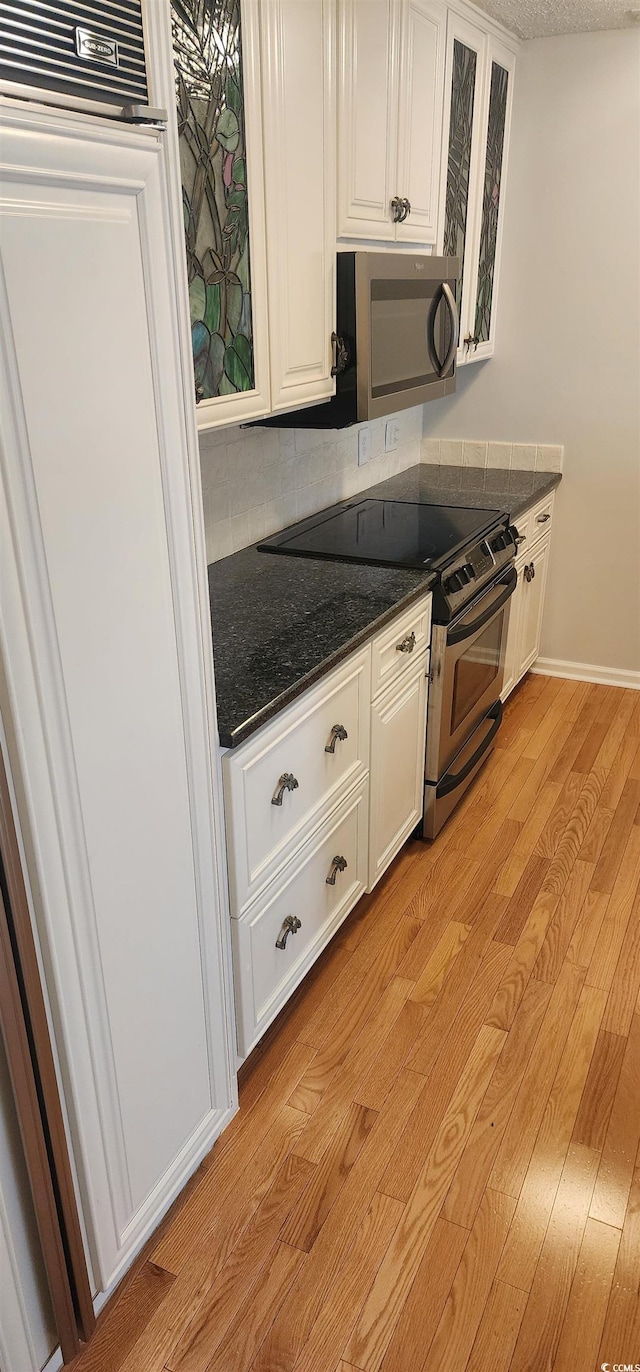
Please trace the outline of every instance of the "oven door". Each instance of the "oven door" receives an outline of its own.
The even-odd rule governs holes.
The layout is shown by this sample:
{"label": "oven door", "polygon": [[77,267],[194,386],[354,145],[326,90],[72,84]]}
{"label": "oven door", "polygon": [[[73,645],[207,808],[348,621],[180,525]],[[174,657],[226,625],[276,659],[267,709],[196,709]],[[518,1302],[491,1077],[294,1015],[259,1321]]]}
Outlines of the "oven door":
{"label": "oven door", "polygon": [[502,572],[460,616],[447,626],[434,626],[432,643],[433,677],[429,699],[426,769],[426,780],[434,784],[441,779],[480,722],[499,698],[502,689],[511,596],[517,585],[516,568],[512,565]]}

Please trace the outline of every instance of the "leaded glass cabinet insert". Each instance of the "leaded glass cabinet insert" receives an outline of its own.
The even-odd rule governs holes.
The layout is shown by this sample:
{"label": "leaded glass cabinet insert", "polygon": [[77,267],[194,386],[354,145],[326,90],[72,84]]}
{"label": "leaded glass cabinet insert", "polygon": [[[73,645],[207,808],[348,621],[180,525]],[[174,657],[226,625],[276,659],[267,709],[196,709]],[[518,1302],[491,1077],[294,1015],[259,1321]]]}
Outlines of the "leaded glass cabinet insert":
{"label": "leaded glass cabinet insert", "polygon": [[492,64],[482,211],[478,268],[478,279],[474,327],[475,343],[488,342],[490,333],[498,228],[501,183],[502,177],[509,73],[494,60]]}
{"label": "leaded glass cabinet insert", "polygon": [[183,209],[196,392],[197,401],[254,389],[255,384],[252,319],[245,137],[243,97],[240,0],[171,0]]}
{"label": "leaded glass cabinet insert", "polygon": [[475,51],[456,39],[453,46],[453,61],[445,210],[444,254],[460,258],[461,266],[458,300],[461,299],[468,211],[472,139],[476,80],[477,56]]}

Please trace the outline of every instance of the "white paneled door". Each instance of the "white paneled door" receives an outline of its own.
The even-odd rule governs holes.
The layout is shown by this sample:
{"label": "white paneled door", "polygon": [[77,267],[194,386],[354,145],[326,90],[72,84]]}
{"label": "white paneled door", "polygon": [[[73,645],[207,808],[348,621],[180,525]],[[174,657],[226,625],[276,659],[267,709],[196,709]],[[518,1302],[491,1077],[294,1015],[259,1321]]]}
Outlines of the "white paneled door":
{"label": "white paneled door", "polygon": [[0,630],[37,870],[43,940],[92,1255],[103,1289],[116,1279],[218,1132],[234,1103],[225,968],[228,935],[219,911],[206,708],[206,662],[195,555],[184,398],[165,210],[161,137],[100,121],[8,109],[3,115],[0,191],[1,304],[5,327],[0,365],[4,558]]}
{"label": "white paneled door", "polygon": [[261,7],[262,79],[269,322],[272,410],[324,400],[335,393],[331,336],[335,317],[335,96],[333,8],[329,0],[265,0]]}

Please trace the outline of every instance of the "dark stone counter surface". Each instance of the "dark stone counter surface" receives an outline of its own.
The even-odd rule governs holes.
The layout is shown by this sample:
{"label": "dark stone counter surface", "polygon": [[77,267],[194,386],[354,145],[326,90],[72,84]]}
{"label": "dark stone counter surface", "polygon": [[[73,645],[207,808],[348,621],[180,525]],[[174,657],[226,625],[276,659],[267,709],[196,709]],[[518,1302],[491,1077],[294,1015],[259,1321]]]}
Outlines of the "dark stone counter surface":
{"label": "dark stone counter surface", "polygon": [[208,570],[214,649],[219,736],[222,746],[235,747],[331,669],[407,605],[429,589],[436,579],[420,571],[379,568],[262,553],[251,547],[210,565]]}
{"label": "dark stone counter surface", "polygon": [[[420,571],[379,568],[260,553],[253,546],[214,563],[208,569],[214,648],[219,737],[222,747],[236,747],[431,586],[436,578]],[[560,474],[499,471],[422,465],[414,467],[364,491],[360,496],[509,510],[513,519],[560,482]]]}
{"label": "dark stone counter surface", "polygon": [[468,508],[507,510],[513,520],[552,491],[561,481],[561,473],[488,469],[454,466],[439,466],[423,464],[411,468],[369,488],[361,495],[372,498],[404,500],[414,503],[448,504]]}

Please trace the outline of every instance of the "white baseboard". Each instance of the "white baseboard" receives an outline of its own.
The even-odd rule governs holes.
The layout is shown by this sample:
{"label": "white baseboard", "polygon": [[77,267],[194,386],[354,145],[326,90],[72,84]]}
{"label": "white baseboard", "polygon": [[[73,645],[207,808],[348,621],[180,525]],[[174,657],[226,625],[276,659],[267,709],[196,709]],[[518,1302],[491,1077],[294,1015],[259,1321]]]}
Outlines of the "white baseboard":
{"label": "white baseboard", "polygon": [[531,669],[532,673],[602,684],[617,686],[629,689],[640,690],[640,671],[618,669],[590,664],[538,657]]}

